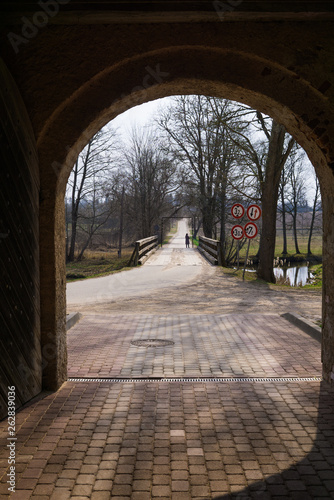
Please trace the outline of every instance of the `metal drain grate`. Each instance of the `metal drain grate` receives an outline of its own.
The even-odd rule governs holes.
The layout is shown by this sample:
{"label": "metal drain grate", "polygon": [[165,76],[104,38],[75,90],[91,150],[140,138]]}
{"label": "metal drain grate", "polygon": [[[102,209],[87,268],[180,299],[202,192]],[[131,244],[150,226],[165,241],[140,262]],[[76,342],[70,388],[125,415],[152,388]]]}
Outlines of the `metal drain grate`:
{"label": "metal drain grate", "polygon": [[280,382],[285,383],[308,382],[323,381],[322,377],[284,377],[280,378],[264,377],[254,377],[210,378],[164,378],[160,377],[144,378],[78,378],[72,377],[67,380],[73,382],[95,382],[118,383],[138,383],[163,382],[167,382],[171,383],[176,382],[188,383],[201,382],[231,383],[235,382],[242,383],[246,382],[249,383],[278,383]]}
{"label": "metal drain grate", "polygon": [[131,341],[131,344],[140,347],[162,347],[172,345],[174,345],[174,342],[170,340],[158,339],[143,339],[141,340],[137,340]]}

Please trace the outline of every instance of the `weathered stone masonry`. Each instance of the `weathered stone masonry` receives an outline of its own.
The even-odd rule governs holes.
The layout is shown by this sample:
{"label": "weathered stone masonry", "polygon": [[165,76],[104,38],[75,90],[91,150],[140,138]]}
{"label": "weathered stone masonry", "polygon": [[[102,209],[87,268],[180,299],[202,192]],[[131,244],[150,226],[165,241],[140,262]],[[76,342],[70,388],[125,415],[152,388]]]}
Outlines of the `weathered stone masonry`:
{"label": "weathered stone masonry", "polygon": [[[41,11],[39,4],[27,2],[23,12],[20,2],[2,2],[0,9],[7,10],[0,15],[8,20],[1,36],[2,161],[1,166],[1,227],[0,260],[5,275],[1,283],[1,307],[4,319],[1,329],[0,365],[1,371],[0,401],[4,402],[6,387],[12,379],[18,384],[21,404],[44,388],[57,389],[66,379],[66,367],[64,221],[64,193],[67,179],[76,155],[98,129],[118,114],[135,105],[164,96],[186,93],[208,94],[244,102],[270,115],[285,126],[306,151],[320,179],[324,214],[323,355],[323,376],[330,381],[334,370],[334,232],[333,228],[334,196],[334,18],[330,2],[309,2],[305,13],[304,2],[254,2],[246,0],[219,16],[209,1],[185,3],[155,2],[148,7],[140,3],[127,5],[131,11],[122,11],[122,3],[108,2],[101,11],[98,3],[58,2],[57,14],[46,17],[35,13]],[[14,46],[9,32],[23,37],[23,18],[40,24],[36,32]],[[17,373],[17,366],[27,374],[24,378]]]}

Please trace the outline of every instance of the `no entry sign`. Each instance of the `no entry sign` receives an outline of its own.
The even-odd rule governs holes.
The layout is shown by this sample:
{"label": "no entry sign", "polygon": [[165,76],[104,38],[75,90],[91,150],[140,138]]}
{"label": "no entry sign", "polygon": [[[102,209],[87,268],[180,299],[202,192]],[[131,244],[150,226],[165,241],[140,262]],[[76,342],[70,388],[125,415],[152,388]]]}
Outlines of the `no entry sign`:
{"label": "no entry sign", "polygon": [[245,210],[242,204],[239,204],[237,203],[233,205],[231,209],[231,213],[234,218],[238,219],[244,216]]}
{"label": "no entry sign", "polygon": [[236,240],[238,240],[242,239],[244,235],[244,231],[243,227],[239,225],[236,225],[232,227],[231,233],[232,237]]}
{"label": "no entry sign", "polygon": [[244,230],[245,236],[250,239],[255,238],[258,232],[258,229],[256,224],[252,222],[250,222],[246,224]]}
{"label": "no entry sign", "polygon": [[247,216],[249,220],[254,221],[258,220],[261,216],[261,209],[258,205],[254,204],[251,204],[247,209]]}

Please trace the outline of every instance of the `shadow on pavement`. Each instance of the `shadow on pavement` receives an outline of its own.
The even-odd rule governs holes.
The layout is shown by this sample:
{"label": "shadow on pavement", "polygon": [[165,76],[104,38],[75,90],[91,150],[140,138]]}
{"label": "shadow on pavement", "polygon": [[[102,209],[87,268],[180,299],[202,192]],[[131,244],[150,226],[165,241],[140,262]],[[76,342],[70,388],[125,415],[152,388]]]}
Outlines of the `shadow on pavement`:
{"label": "shadow on pavement", "polygon": [[[212,496],[210,500],[243,500],[252,499],[265,500],[275,498],[287,498],[297,500],[313,500],[317,498],[334,498],[334,390],[325,382],[320,382],[320,394],[318,402],[317,433],[311,449],[302,460],[298,461],[286,469],[269,476],[263,481],[254,482],[243,489],[225,495]],[[308,419],[301,415],[296,420],[296,430],[301,423],[302,429],[296,432],[296,439],[298,443],[303,434],[307,435],[310,429]]]}

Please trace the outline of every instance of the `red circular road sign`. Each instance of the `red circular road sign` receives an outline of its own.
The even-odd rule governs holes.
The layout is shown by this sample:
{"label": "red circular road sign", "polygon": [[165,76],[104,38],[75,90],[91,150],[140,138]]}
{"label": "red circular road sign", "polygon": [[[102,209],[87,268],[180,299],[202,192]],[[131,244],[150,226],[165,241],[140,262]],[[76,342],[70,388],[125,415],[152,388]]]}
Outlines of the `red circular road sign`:
{"label": "red circular road sign", "polygon": [[236,225],[232,227],[231,232],[232,237],[236,240],[238,240],[242,239],[244,235],[244,231],[243,227],[239,225]]}
{"label": "red circular road sign", "polygon": [[258,232],[258,228],[256,224],[252,222],[250,222],[245,225],[244,230],[245,236],[250,239],[255,238]]}
{"label": "red circular road sign", "polygon": [[247,216],[249,220],[254,221],[258,220],[261,216],[262,212],[260,207],[254,203],[247,208]]}
{"label": "red circular road sign", "polygon": [[234,218],[238,219],[242,217],[244,215],[245,211],[245,210],[242,204],[236,203],[231,208],[231,213]]}

